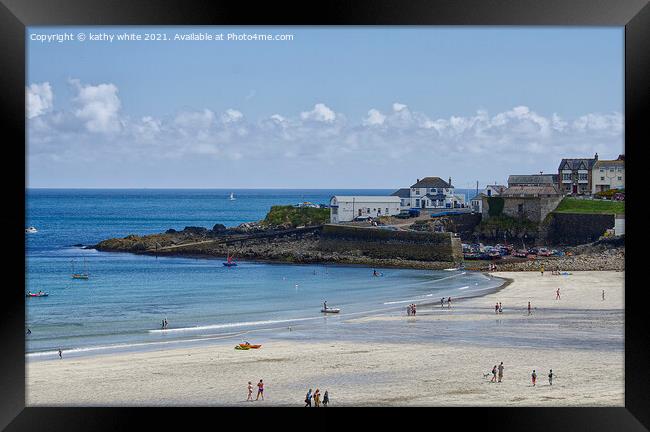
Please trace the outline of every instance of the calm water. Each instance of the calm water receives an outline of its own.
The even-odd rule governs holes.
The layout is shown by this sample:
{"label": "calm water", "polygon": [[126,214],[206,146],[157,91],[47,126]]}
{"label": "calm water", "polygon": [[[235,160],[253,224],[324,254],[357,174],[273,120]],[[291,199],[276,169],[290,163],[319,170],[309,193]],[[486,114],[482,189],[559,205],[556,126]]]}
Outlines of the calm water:
{"label": "calm water", "polygon": [[[104,253],[73,246],[79,244],[90,245],[107,238],[160,232],[170,228],[181,229],[187,225],[211,227],[217,222],[229,226],[262,219],[271,205],[303,202],[326,203],[333,194],[383,195],[392,192],[383,190],[44,190],[28,190],[26,226],[37,226],[38,233],[26,235],[27,251],[26,290],[46,290],[50,297],[26,299],[26,325],[32,332],[27,338],[27,351],[37,356],[61,348],[68,351],[92,351],[99,347],[130,347],[165,342],[198,339],[262,328],[281,327],[323,319],[319,311],[322,301],[342,309],[341,318],[395,308],[402,308],[411,301],[435,300],[443,296],[476,295],[492,289],[500,283],[480,274],[451,271],[431,271],[380,269],[383,277],[372,277],[372,269],[354,266],[295,265],[240,262],[237,268],[226,268],[216,259],[163,258],[117,253]],[[90,280],[71,280],[73,262],[77,272],[87,268]],[[160,323],[166,316],[170,329],[161,332]],[[236,200],[228,200],[229,193],[234,191]]]}

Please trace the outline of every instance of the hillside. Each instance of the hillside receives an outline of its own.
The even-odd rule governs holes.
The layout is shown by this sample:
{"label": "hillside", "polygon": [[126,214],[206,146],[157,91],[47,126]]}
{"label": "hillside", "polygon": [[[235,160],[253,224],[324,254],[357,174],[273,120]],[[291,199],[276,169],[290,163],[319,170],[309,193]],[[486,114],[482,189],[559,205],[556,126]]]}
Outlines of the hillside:
{"label": "hillside", "polygon": [[593,214],[625,214],[625,204],[623,201],[593,200],[565,197],[560,203],[554,212],[559,213]]}

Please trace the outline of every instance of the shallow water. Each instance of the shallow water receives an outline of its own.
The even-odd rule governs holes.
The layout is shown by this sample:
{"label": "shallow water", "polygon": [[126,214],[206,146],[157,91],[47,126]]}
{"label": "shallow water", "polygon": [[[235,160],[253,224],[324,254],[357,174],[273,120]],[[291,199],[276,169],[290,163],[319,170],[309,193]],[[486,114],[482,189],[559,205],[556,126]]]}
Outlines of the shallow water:
{"label": "shallow water", "polygon": [[[229,191],[39,191],[28,192],[28,225],[36,226],[39,233],[26,235],[27,249],[26,289],[32,291],[45,290],[50,297],[26,299],[27,351],[35,358],[61,348],[68,353],[94,353],[99,346],[114,349],[140,349],[185,341],[210,339],[261,328],[285,328],[299,324],[320,323],[323,319],[320,310],[323,301],[342,310],[340,317],[328,317],[329,322],[390,310],[403,310],[408,303],[429,301],[445,297],[481,295],[496,288],[501,282],[473,272],[390,269],[377,269],[383,276],[373,278],[372,269],[359,266],[290,265],[240,261],[236,268],[223,267],[222,260],[169,257],[160,258],[129,254],[101,252],[70,246],[76,244],[93,244],[105,238],[162,231],[168,228],[182,229],[186,225],[211,226],[217,223],[235,225],[243,221],[260,220],[272,204],[291,204],[302,201],[323,202],[336,191],[235,191],[237,201],[228,200]],[[89,280],[72,280],[73,266],[75,272],[88,271]],[[168,318],[169,329],[160,331],[162,318]],[[371,193],[367,191],[344,191],[348,193]],[[371,191],[382,195],[387,191]]]}

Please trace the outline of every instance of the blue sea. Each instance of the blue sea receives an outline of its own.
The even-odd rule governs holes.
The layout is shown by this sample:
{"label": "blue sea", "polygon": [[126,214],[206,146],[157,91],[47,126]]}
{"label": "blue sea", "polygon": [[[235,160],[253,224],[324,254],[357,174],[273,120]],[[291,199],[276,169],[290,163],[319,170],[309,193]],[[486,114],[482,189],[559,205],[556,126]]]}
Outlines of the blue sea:
{"label": "blue sea", "polygon": [[[434,301],[442,297],[481,295],[494,289],[500,282],[472,272],[395,269],[377,269],[382,276],[373,278],[371,269],[362,266],[296,265],[241,261],[236,268],[223,267],[221,259],[204,259],[144,256],[125,253],[108,253],[84,248],[78,245],[92,245],[107,238],[158,233],[171,228],[179,230],[187,226],[213,227],[217,222],[228,226],[263,219],[271,206],[293,204],[300,202],[327,203],[332,195],[386,195],[393,190],[166,190],[28,189],[26,193],[27,215],[26,226],[35,226],[39,232],[26,235],[26,291],[47,291],[48,297],[26,299],[26,327],[32,332],[25,337],[29,357],[49,356],[60,348],[69,353],[88,353],[213,339],[328,320],[331,324],[346,318],[404,308],[410,302]],[[340,316],[323,317],[319,310],[326,299],[329,306],[341,308]],[[71,279],[72,272],[89,272],[89,280]],[[169,329],[160,330],[161,320],[168,319]],[[228,199],[232,191],[236,199]]]}

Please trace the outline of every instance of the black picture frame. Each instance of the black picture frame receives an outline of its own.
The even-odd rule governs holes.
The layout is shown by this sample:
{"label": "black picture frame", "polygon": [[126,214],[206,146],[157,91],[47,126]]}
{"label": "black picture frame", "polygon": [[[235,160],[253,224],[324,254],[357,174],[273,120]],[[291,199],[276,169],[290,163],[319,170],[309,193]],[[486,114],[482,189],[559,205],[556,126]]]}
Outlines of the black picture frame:
{"label": "black picture frame", "polygon": [[[0,359],[0,427],[10,430],[106,430],[135,428],[137,418],[147,422],[146,429],[161,427],[171,429],[173,421],[190,428],[189,418],[207,419],[209,427],[217,427],[225,416],[211,409],[61,408],[25,408],[24,278],[18,269],[25,266],[23,233],[25,217],[25,27],[40,25],[412,25],[617,26],[625,26],[625,147],[627,170],[627,231],[640,234],[641,184],[634,181],[640,168],[641,147],[647,145],[642,136],[648,108],[650,59],[650,7],[647,0],[452,0],[438,1],[414,0],[329,0],[325,2],[251,2],[152,0],[73,0],[0,0],[0,35],[2,63],[0,70],[0,106],[5,156],[3,174],[6,206],[1,213],[6,243],[3,275],[12,276],[3,286],[0,333],[3,344]],[[650,426],[650,392],[648,316],[643,300],[643,283],[631,284],[638,255],[631,253],[627,241],[625,309],[625,408],[432,408],[438,411],[407,412],[377,409],[361,410],[363,420],[378,424],[393,416],[400,423],[416,421],[415,427],[457,427],[473,420],[480,429],[519,430],[647,430]],[[269,410],[263,410],[261,415],[236,411],[232,416],[247,416],[269,428],[273,423]],[[337,419],[341,413],[359,415],[348,410],[328,412],[328,420]],[[314,426],[313,420],[296,423],[302,427]],[[257,422],[246,427],[260,427]],[[309,416],[324,415],[320,411]]]}

